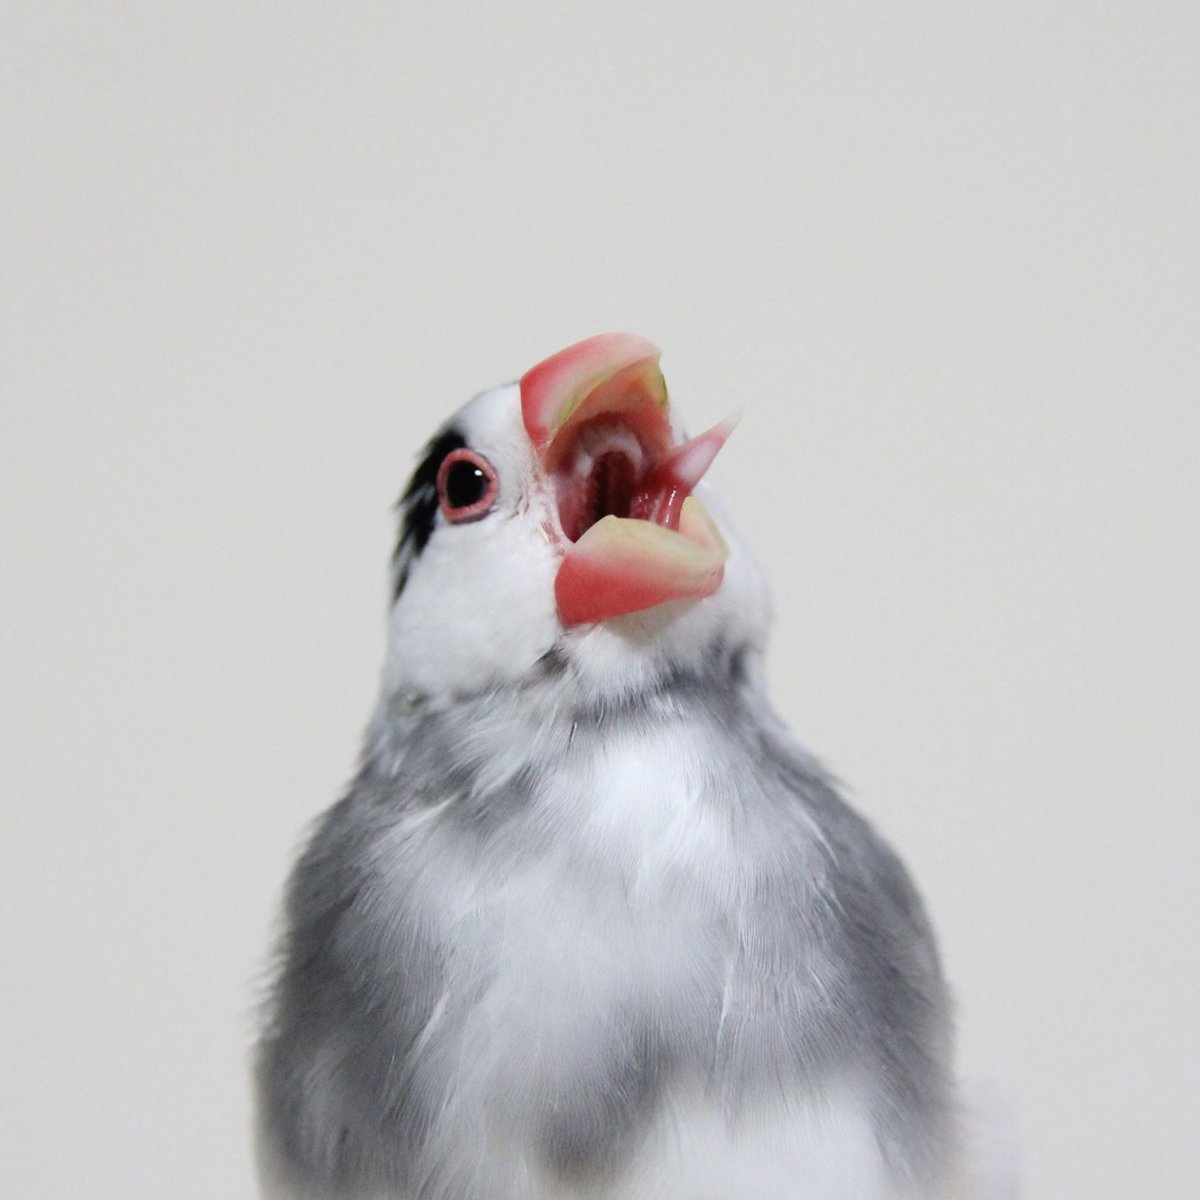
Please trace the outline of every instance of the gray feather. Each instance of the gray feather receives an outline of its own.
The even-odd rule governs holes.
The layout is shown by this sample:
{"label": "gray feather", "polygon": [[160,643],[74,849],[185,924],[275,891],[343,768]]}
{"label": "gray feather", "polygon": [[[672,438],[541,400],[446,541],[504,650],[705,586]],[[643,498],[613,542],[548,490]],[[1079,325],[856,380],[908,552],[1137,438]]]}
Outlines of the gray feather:
{"label": "gray feather", "polygon": [[[527,685],[438,705],[391,701],[372,726],[361,772],[346,796],[320,822],[289,884],[282,963],[258,1067],[265,1154],[300,1195],[396,1195],[422,1200],[520,1195],[477,1129],[502,1128],[524,1143],[535,1168],[570,1186],[598,1187],[620,1170],[675,1087],[696,1087],[733,1116],[754,1100],[850,1073],[863,1082],[882,1153],[898,1176],[919,1183],[937,1177],[953,1135],[948,1006],[934,945],[919,899],[900,863],[872,829],[843,803],[822,770],[790,742],[734,654],[714,653],[701,671],[671,678],[627,703],[581,700],[566,668],[551,661]],[[588,796],[578,781],[603,778],[605,749],[623,738],[640,746],[704,745],[695,813],[715,835],[721,871],[690,870],[686,858],[645,881],[639,858],[586,832]],[[580,911],[595,915],[575,945],[560,946],[549,977],[526,990],[507,976],[521,899],[512,882],[542,869],[566,880]],[[494,1050],[491,1003],[515,989],[529,1000],[517,1008],[530,1036],[501,1092],[470,1066]],[[463,898],[450,914],[439,899],[448,893]]]}

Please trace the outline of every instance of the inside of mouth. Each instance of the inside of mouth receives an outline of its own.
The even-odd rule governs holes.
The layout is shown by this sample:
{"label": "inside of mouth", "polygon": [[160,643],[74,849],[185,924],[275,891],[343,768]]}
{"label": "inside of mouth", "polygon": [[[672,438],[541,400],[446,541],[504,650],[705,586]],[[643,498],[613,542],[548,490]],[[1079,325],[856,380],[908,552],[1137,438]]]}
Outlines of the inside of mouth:
{"label": "inside of mouth", "polygon": [[638,483],[639,468],[628,454],[618,449],[601,452],[592,462],[590,469],[580,477],[572,477],[560,492],[560,517],[565,535],[573,542],[578,540],[589,528],[605,516],[629,517]]}
{"label": "inside of mouth", "polygon": [[648,502],[654,489],[654,464],[662,449],[654,438],[628,420],[616,419],[608,414],[564,432],[564,444],[557,447],[557,463],[554,471],[561,528],[566,537],[573,543],[605,516],[650,519],[652,506]]}

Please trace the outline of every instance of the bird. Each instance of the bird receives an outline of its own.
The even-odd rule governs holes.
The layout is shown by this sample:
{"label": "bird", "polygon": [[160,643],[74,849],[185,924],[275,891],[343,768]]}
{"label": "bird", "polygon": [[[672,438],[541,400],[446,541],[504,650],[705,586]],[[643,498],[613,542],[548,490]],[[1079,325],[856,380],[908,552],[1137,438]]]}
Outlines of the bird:
{"label": "bird", "polygon": [[763,662],[772,609],[764,576],[704,477],[733,421],[687,438],[667,392],[657,346],[633,334],[608,333],[575,344],[468,402],[432,436],[401,499],[382,683],[353,782],[314,826],[290,877],[256,1057],[257,1151],[264,1196],[288,1200],[975,1200],[954,1061],[951,1004],[929,918],[902,862],[780,719],[768,699]]}

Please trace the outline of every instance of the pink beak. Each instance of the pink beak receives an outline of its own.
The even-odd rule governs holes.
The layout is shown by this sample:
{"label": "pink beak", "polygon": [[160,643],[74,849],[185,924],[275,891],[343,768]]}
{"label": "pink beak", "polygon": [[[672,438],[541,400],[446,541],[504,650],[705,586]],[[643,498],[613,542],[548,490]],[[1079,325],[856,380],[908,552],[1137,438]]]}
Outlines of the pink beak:
{"label": "pink beak", "polygon": [[554,586],[560,619],[567,627],[634,613],[668,601],[708,596],[720,586],[728,550],[714,522],[692,492],[734,427],[730,420],[684,443],[675,444],[668,417],[668,399],[657,347],[633,335],[613,332],[568,347],[528,371],[520,382],[523,419],[543,471],[553,485],[566,550]]}

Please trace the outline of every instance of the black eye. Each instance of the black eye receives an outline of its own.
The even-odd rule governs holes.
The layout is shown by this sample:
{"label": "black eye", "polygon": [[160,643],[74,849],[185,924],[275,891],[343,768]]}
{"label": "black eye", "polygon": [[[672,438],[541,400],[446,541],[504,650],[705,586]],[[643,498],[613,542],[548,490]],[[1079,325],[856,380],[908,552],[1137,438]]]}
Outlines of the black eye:
{"label": "black eye", "polygon": [[451,522],[461,522],[479,517],[490,511],[497,493],[497,477],[494,469],[484,456],[464,448],[451,451],[440,464],[437,481],[439,505],[444,516]]}

